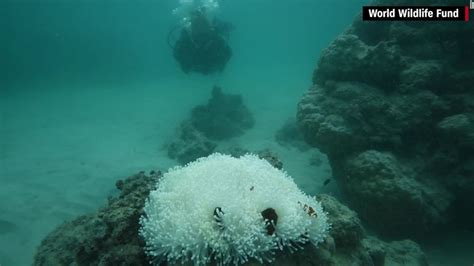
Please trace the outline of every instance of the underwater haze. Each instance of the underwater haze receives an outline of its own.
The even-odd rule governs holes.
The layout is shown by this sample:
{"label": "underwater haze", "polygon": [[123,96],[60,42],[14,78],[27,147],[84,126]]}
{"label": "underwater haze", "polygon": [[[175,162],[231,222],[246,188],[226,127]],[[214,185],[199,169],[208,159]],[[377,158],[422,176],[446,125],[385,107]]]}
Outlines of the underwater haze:
{"label": "underwater haze", "polygon": [[[0,18],[2,26],[1,101],[0,214],[0,264],[5,265],[31,265],[35,249],[48,232],[64,221],[94,210],[112,193],[114,181],[142,170],[165,169],[178,163],[169,159],[162,147],[172,136],[176,128],[192,107],[206,101],[214,84],[222,86],[226,92],[241,93],[256,117],[256,126],[239,142],[248,148],[258,149],[273,145],[273,134],[286,119],[293,116],[297,100],[310,84],[310,77],[320,51],[350,23],[364,1],[353,1],[349,6],[327,1],[293,1],[233,0],[223,1],[220,8],[221,17],[236,25],[230,41],[234,53],[224,72],[206,76],[182,73],[167,42],[168,31],[180,21],[172,12],[180,2],[169,0],[143,1],[54,1],[33,0],[7,1],[0,2]],[[292,163],[297,170],[300,161],[296,160]],[[312,172],[308,182],[323,183],[312,179]]]}
{"label": "underwater haze", "polygon": [[[0,266],[15,265],[49,265],[34,262],[34,256],[43,239],[58,226],[81,215],[94,212],[108,202],[108,198],[119,195],[113,183],[142,171],[159,170],[164,172],[171,167],[184,164],[200,156],[184,155],[172,148],[180,128],[186,133],[185,122],[194,119],[207,119],[206,115],[198,116],[195,106],[212,109],[212,99],[220,97],[238,105],[240,115],[250,113],[248,120],[239,125],[239,133],[228,137],[209,136],[213,151],[241,151],[256,153],[269,150],[283,162],[283,168],[303,192],[313,196],[322,193],[334,196],[345,204],[350,203],[334,179],[328,157],[315,145],[296,140],[279,140],[284,125],[295,123],[298,105],[303,95],[313,84],[312,76],[321,54],[340,34],[350,27],[368,0],[335,1],[329,0],[221,0],[212,15],[232,25],[227,42],[233,53],[222,71],[204,74],[193,72],[185,73],[174,55],[173,44],[179,36],[172,29],[182,28],[183,16],[172,11],[190,1],[166,0],[2,0],[0,4],[0,51]],[[473,263],[466,250],[474,235],[471,231],[461,236],[449,235],[446,241],[453,244],[421,246],[432,265],[461,265],[456,263]]]}

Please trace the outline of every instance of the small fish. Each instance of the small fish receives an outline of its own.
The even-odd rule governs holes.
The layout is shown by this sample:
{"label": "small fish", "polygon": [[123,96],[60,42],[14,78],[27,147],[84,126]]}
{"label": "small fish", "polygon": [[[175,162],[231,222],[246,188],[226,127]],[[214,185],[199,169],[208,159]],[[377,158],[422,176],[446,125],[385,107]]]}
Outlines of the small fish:
{"label": "small fish", "polygon": [[308,207],[306,208],[308,215],[313,217],[317,217],[316,211],[310,206],[304,205]]}
{"label": "small fish", "polygon": [[216,207],[214,210],[213,216],[216,223],[218,227],[222,230],[226,229],[225,228],[225,225],[223,223],[222,217],[224,214],[221,207]]}
{"label": "small fish", "polygon": [[254,187],[253,185],[250,189],[250,191],[253,191]]}
{"label": "small fish", "polygon": [[331,178],[330,180],[329,178],[325,180],[323,184],[325,186],[329,184],[331,180]]}
{"label": "small fish", "polygon": [[300,203],[301,207],[302,205],[304,210],[309,216],[317,218],[317,214],[315,210],[310,206],[306,204],[303,205],[299,200],[298,203],[299,205]]}

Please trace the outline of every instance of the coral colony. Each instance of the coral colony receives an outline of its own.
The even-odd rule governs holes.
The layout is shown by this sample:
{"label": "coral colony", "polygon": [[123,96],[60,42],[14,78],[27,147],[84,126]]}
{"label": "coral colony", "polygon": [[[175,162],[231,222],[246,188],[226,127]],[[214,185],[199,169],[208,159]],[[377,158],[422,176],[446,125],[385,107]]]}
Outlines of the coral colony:
{"label": "coral colony", "polygon": [[286,173],[273,167],[266,161],[255,155],[250,154],[237,158],[221,154],[215,153],[207,157],[201,158],[182,167],[173,168],[158,181],[157,189],[151,192],[144,208],[145,213],[140,220],[141,226],[140,233],[146,241],[147,254],[154,259],[151,263],[158,264],[165,260],[172,264],[190,262],[201,265],[213,262],[220,264],[238,264],[254,259],[262,263],[274,261],[275,251],[287,248],[293,251],[301,248],[306,242],[316,246],[326,238],[330,226],[320,203],[313,198],[303,193]]}

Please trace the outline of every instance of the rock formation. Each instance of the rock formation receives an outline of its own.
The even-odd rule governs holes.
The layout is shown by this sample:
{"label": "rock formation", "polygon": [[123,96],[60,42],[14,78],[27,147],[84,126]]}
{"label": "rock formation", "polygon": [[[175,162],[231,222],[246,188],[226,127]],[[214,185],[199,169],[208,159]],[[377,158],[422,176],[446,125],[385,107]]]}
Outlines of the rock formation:
{"label": "rock formation", "polygon": [[[80,216],[59,226],[44,239],[38,248],[33,265],[111,265],[150,265],[150,258],[146,257],[144,250],[145,243],[139,236],[139,218],[143,213],[143,208],[145,200],[161,175],[160,171],[153,171],[148,174],[141,172],[115,184],[120,191],[118,197],[110,198],[108,204],[94,213]],[[274,265],[300,265],[304,266],[319,265],[325,266],[344,265],[404,265],[423,266],[427,265],[424,254],[416,243],[408,240],[387,243],[371,236],[367,236],[355,212],[340,203],[334,198],[328,195],[321,195],[316,198],[321,202],[327,214],[332,227],[328,239],[317,248],[309,244],[303,249],[293,253],[288,250],[277,253]],[[249,261],[243,265],[260,265],[255,261]]]}
{"label": "rock formation", "polygon": [[254,123],[254,119],[252,114],[244,103],[240,95],[227,94],[223,93],[220,87],[215,86],[212,91],[212,96],[206,105],[200,105],[193,108],[190,117],[181,123],[176,132],[175,137],[168,145],[168,154],[170,158],[175,159],[182,164],[187,163],[201,157],[211,154],[218,146],[218,142],[242,135],[247,130],[253,127]]}
{"label": "rock formation", "polygon": [[[351,27],[330,44],[322,53],[313,77],[313,85],[302,98],[298,106],[298,122],[306,141],[328,155],[334,174],[356,211],[371,225],[380,232],[390,235],[404,236],[421,235],[451,222],[459,226],[473,228],[474,216],[469,206],[474,206],[474,162],[474,48],[474,27],[473,23],[419,22],[364,22],[358,17]],[[409,0],[383,0],[374,2],[380,5],[411,5]],[[446,1],[422,1],[417,4],[447,5]],[[466,5],[465,1],[451,0],[450,5]]]}

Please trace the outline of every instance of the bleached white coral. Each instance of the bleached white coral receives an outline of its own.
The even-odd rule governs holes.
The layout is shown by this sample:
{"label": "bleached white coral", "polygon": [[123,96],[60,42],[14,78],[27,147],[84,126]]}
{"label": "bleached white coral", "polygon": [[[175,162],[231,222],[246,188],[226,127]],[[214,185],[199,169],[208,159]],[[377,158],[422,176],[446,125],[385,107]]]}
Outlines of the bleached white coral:
{"label": "bleached white coral", "polygon": [[214,261],[220,264],[241,264],[252,258],[261,262],[272,261],[276,250],[287,247],[293,250],[310,241],[314,246],[323,241],[326,236],[330,226],[319,202],[302,192],[286,173],[273,167],[266,161],[255,155],[248,154],[239,158],[216,153],[207,157],[201,158],[183,167],[172,168],[159,180],[156,190],[151,192],[144,208],[145,213],[140,220],[141,225],[140,234],[145,238],[147,254],[154,258],[156,264],[164,260],[172,264],[190,261],[196,265],[201,265]]}

